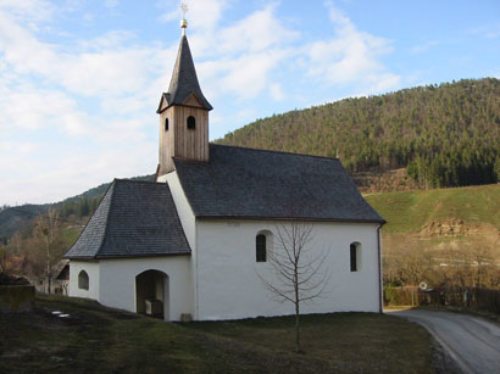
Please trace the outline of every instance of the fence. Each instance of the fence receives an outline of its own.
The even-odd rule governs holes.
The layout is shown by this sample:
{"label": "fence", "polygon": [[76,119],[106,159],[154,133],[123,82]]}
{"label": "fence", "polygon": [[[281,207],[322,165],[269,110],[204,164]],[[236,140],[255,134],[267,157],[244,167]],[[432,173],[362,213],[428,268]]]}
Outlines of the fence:
{"label": "fence", "polygon": [[403,305],[417,306],[424,305],[440,305],[471,308],[478,309],[495,313],[500,314],[500,290],[495,290],[479,288],[468,288],[454,287],[440,288],[429,290],[421,290],[416,287],[384,287],[384,305],[388,306]]}

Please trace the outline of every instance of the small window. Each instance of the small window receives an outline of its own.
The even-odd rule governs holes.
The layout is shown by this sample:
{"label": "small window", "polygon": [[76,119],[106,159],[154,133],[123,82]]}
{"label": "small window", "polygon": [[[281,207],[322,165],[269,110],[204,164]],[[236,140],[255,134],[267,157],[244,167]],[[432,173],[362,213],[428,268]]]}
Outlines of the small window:
{"label": "small window", "polygon": [[359,263],[360,251],[361,245],[358,243],[351,243],[350,246],[350,271],[353,272],[357,272],[359,269]]}
{"label": "small window", "polygon": [[266,237],[264,234],[260,234],[256,236],[256,261],[259,262],[266,262],[266,254],[267,250],[266,245]]}
{"label": "small window", "polygon": [[165,126],[165,131],[168,131],[169,129],[169,119],[167,118],[165,118],[165,124],[164,128]]}
{"label": "small window", "polygon": [[196,128],[196,121],[195,117],[191,116],[190,115],[187,119],[187,128],[191,130],[195,130]]}
{"label": "small window", "polygon": [[88,290],[89,288],[89,278],[87,273],[85,272],[87,271],[81,270],[78,276],[78,287],[79,289]]}

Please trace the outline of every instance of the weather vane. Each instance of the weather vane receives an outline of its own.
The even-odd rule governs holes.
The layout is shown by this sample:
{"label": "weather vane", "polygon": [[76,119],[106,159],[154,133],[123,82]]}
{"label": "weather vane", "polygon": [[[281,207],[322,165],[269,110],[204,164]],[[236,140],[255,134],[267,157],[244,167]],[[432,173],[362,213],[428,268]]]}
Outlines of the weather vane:
{"label": "weather vane", "polygon": [[181,27],[183,31],[183,34],[185,34],[185,31],[188,25],[188,23],[186,19],[186,14],[188,11],[188,6],[186,2],[187,1],[181,1],[181,5],[180,6],[182,14]]}

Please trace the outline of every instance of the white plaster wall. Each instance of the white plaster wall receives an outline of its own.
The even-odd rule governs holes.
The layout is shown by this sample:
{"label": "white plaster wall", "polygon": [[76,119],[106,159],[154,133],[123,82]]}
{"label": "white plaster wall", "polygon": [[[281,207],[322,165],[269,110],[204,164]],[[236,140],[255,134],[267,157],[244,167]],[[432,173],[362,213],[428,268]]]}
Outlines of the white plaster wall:
{"label": "white plaster wall", "polygon": [[173,171],[160,178],[165,178],[169,186],[182,226],[191,249],[195,248],[196,242],[196,234],[195,217],[179,180],[177,173]]}
{"label": "white plaster wall", "polygon": [[197,273],[198,262],[196,246],[197,244],[197,222],[192,209],[182,187],[176,171],[173,171],[162,177],[166,183],[168,183],[183,229],[189,244],[192,251],[191,258],[191,269],[190,273],[192,278],[191,281],[193,285],[192,296],[193,294],[193,316],[196,320],[198,301],[198,288]]}
{"label": "white plaster wall", "polygon": [[193,314],[193,291],[190,257],[188,254],[183,256],[154,257],[144,258],[118,259],[100,260],[100,271],[101,291],[99,301],[104,305],[129,311],[136,312],[136,299],[135,280],[136,276],[147,270],[160,270],[168,275],[169,294],[168,309],[165,314],[169,316],[172,321],[179,321],[182,313],[188,313]]}
{"label": "white plaster wall", "polygon": [[[88,298],[93,299],[99,301],[99,296],[100,274],[99,263],[95,261],[82,261],[70,260],[70,269],[69,292],[69,296],[76,297]],[[78,289],[78,276],[81,270],[86,271],[88,275],[89,279],[89,290]]]}
{"label": "white plaster wall", "polygon": [[[224,221],[202,220],[198,222],[197,234],[198,278],[198,309],[195,319],[233,319],[249,317],[292,314],[294,310],[291,302],[281,303],[272,298],[272,294],[266,289],[258,274],[271,282],[277,282],[270,263],[257,263],[255,259],[255,237],[260,230],[270,230],[274,235],[274,243],[276,243],[276,221]],[[328,254],[322,270],[329,272],[329,278],[322,297],[301,306],[303,313],[322,313],[344,311],[358,311],[379,312],[379,269],[376,224],[318,223],[313,223],[313,229],[311,247]],[[356,241],[362,244],[359,271],[350,272],[350,255],[349,244]]]}

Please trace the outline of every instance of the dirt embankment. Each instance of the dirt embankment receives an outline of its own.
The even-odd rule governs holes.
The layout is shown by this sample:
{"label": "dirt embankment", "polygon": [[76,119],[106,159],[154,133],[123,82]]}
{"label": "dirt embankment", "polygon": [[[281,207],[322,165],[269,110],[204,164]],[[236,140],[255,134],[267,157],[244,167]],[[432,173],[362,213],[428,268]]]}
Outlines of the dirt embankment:
{"label": "dirt embankment", "polygon": [[409,177],[405,168],[396,169],[384,171],[361,172],[353,173],[352,177],[359,190],[363,193],[385,192],[402,191],[409,191],[419,189],[419,185],[410,177]]}

